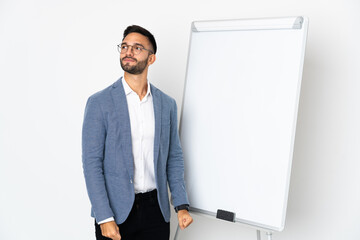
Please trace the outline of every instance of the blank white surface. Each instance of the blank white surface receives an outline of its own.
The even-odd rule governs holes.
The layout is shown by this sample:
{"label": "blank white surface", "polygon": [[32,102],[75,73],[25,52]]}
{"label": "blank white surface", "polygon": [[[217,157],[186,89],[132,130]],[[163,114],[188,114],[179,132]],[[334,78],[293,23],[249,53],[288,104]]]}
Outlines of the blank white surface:
{"label": "blank white surface", "polygon": [[190,203],[193,208],[214,213],[219,209],[235,212],[239,221],[248,222],[275,230],[282,230],[285,218],[295,128],[302,67],[306,26],[301,30],[288,29],[273,30],[192,32],[181,125],[181,137],[186,168],[185,172]]}

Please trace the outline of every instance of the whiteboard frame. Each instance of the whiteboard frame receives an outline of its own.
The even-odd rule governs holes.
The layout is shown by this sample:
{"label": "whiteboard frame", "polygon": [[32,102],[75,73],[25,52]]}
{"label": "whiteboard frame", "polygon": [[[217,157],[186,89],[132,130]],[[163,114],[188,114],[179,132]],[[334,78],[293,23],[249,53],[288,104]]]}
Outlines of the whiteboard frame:
{"label": "whiteboard frame", "polygon": [[[305,54],[305,50],[308,28],[308,18],[304,16],[297,16],[295,17],[269,18],[243,19],[227,20],[196,21],[192,22],[191,27],[188,52],[188,56],[186,70],[186,78],[185,80],[183,94],[179,128],[180,137],[181,139],[182,122],[184,107],[186,88],[187,90],[188,73],[192,39],[192,34],[196,32],[205,32],[212,31],[210,32],[223,31],[240,31],[263,30],[295,29],[301,29],[304,31],[302,43],[303,43],[301,55],[301,60],[298,79],[298,87],[296,95],[296,103],[294,115],[294,120],[290,150],[290,160],[286,185],[286,190],[282,220],[282,226],[279,228],[258,223],[239,218],[235,218],[235,222],[245,224],[262,230],[273,231],[281,231],[284,229],[286,214],[289,190],[293,154],[295,138],[297,119],[298,110],[303,70]],[[211,212],[197,208],[190,207],[190,211],[193,212],[207,215],[212,217],[216,217],[216,213]]]}

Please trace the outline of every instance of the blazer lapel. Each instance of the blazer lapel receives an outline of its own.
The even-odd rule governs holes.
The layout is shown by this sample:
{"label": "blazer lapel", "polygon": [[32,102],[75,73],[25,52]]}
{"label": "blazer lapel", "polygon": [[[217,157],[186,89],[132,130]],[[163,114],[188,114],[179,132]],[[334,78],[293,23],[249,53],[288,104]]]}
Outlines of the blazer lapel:
{"label": "blazer lapel", "polygon": [[113,88],[112,95],[114,101],[115,109],[116,113],[118,117],[118,124],[119,128],[117,130],[117,143],[120,143],[120,150],[126,162],[127,169],[131,180],[133,179],[134,173],[134,164],[132,152],[132,148],[131,129],[130,120],[127,101],[122,82],[122,77],[118,81],[113,84]]}
{"label": "blazer lapel", "polygon": [[157,176],[157,165],[159,153],[160,138],[161,128],[161,113],[162,109],[161,108],[161,97],[159,93],[156,88],[151,85],[153,84],[150,84],[152,96],[153,96],[154,113],[155,121],[155,128],[154,147],[154,160],[155,176]]}

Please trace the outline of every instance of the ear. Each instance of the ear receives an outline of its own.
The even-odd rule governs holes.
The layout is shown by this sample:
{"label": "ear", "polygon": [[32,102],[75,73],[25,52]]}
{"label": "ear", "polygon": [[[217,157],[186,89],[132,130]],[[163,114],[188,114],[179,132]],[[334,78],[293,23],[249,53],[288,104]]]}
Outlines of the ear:
{"label": "ear", "polygon": [[155,61],[156,59],[156,55],[155,54],[151,54],[148,59],[148,65],[152,65]]}

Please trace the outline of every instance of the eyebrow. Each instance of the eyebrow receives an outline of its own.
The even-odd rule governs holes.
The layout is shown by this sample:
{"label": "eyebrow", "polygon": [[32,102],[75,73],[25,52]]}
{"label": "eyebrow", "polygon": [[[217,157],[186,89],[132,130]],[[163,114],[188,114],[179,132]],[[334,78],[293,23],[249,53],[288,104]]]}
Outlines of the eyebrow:
{"label": "eyebrow", "polygon": [[[140,46],[144,48],[145,48],[142,44],[138,43],[134,43],[134,45]],[[122,42],[121,45],[125,44],[128,45],[127,42]]]}

